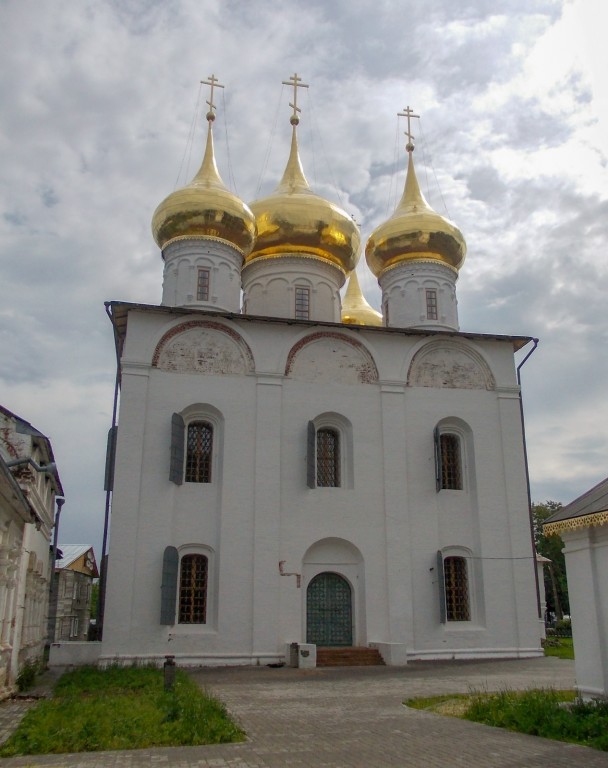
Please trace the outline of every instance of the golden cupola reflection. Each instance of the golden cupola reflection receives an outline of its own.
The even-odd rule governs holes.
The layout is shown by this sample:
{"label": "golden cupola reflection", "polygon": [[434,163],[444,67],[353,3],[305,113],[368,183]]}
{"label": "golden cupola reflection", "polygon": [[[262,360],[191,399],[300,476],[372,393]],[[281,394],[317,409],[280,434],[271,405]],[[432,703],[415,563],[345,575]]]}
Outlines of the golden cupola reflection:
{"label": "golden cupola reflection", "polygon": [[303,171],[299,155],[296,128],[299,120],[295,112],[291,119],[292,135],[290,155],[281,181],[275,191],[267,197],[254,201],[250,206],[255,216],[257,228],[257,236],[254,248],[244,262],[249,263],[257,259],[284,257],[295,255],[318,259],[333,264],[345,272],[349,272],[355,268],[359,256],[360,238],[358,227],[349,215],[335,204],[315,194],[310,188]]}
{"label": "golden cupola reflection", "polygon": [[466,253],[466,245],[463,235],[455,224],[432,209],[421,192],[416,175],[413,160],[413,145],[408,143],[407,148],[409,157],[406,181],[403,195],[393,215],[385,222],[376,228],[368,239],[366,247],[366,260],[371,271],[378,277],[384,272],[396,266],[415,261],[435,261],[443,264],[456,271],[462,266]]}
{"label": "golden cupola reflection", "polygon": [[174,239],[193,238],[210,238],[230,244],[245,256],[251,251],[255,238],[255,218],[248,206],[226,188],[218,172],[214,154],[212,124],[215,117],[211,109],[207,115],[208,129],[205,154],[199,171],[188,185],[172,193],[161,202],[153,215],[152,228],[154,238],[161,250]]}
{"label": "golden cupola reflection", "polygon": [[350,275],[348,284],[342,304],[341,317],[341,323],[366,326],[383,326],[383,319],[381,313],[373,309],[366,300],[362,293],[356,271],[353,270]]}

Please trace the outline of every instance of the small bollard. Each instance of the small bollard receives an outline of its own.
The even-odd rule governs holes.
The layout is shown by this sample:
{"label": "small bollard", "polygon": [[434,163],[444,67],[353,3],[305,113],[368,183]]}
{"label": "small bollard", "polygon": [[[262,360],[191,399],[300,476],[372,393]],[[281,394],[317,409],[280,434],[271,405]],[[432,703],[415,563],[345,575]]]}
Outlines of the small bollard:
{"label": "small bollard", "polygon": [[163,666],[164,676],[164,691],[172,691],[174,686],[176,672],[175,657],[171,655],[167,655]]}

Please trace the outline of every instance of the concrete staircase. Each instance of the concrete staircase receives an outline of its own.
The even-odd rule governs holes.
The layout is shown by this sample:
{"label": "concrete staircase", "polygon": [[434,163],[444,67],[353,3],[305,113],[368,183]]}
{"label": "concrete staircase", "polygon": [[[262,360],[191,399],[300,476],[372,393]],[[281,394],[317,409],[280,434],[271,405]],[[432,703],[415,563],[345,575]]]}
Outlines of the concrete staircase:
{"label": "concrete staircase", "polygon": [[385,665],[382,657],[377,649],[364,647],[317,647],[317,667],[356,666],[370,666]]}

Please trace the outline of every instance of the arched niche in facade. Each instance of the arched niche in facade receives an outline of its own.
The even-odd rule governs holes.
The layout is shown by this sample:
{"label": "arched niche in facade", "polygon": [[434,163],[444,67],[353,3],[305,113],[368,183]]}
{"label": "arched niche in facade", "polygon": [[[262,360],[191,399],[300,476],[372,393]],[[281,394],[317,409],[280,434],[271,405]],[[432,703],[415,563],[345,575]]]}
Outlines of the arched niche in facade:
{"label": "arched niche in facade", "polygon": [[416,352],[410,364],[407,376],[407,386],[420,387],[494,390],[496,385],[494,376],[487,363],[479,352],[464,343],[443,339],[429,342]]}
{"label": "arched niche in facade", "polygon": [[320,331],[308,335],[299,340],[291,349],[287,358],[285,373],[287,377],[303,381],[319,383],[354,384],[369,384],[378,382],[378,371],[374,360],[367,348],[359,341],[343,334],[330,331]]}
{"label": "arched niche in facade", "polygon": [[240,334],[228,326],[213,321],[189,320],[174,327],[165,333],[157,345],[152,360],[152,366],[161,370],[179,373],[223,374],[244,374],[253,372],[255,368],[254,360],[251,350]]}

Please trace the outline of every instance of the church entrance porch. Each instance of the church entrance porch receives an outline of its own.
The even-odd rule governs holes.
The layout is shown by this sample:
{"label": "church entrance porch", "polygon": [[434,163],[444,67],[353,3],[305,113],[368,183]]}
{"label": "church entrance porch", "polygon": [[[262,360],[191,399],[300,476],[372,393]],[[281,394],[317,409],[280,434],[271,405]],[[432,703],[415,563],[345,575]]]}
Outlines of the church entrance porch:
{"label": "church entrance porch", "polygon": [[353,627],[352,594],[351,586],[345,578],[336,573],[330,572],[323,572],[314,577],[308,585],[306,600],[307,643],[314,644],[318,647],[348,647],[353,645]]}

